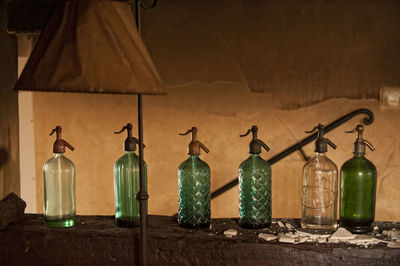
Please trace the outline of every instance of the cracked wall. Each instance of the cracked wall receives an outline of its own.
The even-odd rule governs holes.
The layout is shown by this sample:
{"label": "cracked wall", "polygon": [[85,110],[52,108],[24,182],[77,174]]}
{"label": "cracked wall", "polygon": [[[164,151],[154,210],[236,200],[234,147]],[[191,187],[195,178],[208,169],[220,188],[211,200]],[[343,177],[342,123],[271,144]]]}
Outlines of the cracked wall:
{"label": "cracked wall", "polygon": [[[177,210],[177,167],[187,156],[188,138],[177,134],[197,125],[199,139],[210,149],[210,153],[200,155],[211,167],[211,190],[215,190],[237,176],[239,164],[248,157],[248,139],[238,137],[253,125],[259,126],[259,137],[272,148],[269,153],[263,152],[262,157],[268,159],[306,136],[304,132],[319,123],[326,124],[358,108],[370,108],[376,115],[375,123],[365,129],[365,136],[376,148],[376,152],[368,152],[367,157],[376,164],[378,171],[378,186],[376,216],[377,220],[400,220],[400,202],[397,193],[400,188],[399,141],[400,109],[381,109],[376,99],[331,99],[339,97],[359,98],[376,96],[380,87],[386,85],[399,85],[400,56],[398,50],[398,20],[394,15],[399,8],[397,1],[367,1],[336,1],[328,3],[315,0],[292,4],[279,1],[219,1],[172,1],[162,1],[155,10],[143,13],[143,38],[166,85],[167,96],[144,96],[144,125],[145,159],[148,166],[149,210],[151,214],[173,215]],[[63,137],[77,148],[74,152],[67,152],[66,156],[73,160],[77,168],[77,214],[114,214],[113,179],[113,164],[123,153],[124,137],[112,134],[128,122],[133,122],[135,129],[137,124],[137,100],[135,96],[43,93],[33,95],[38,211],[42,210],[43,188],[41,174],[42,165],[51,157],[53,138],[47,135],[56,125],[63,125]],[[301,173],[304,162],[299,153],[295,153],[272,166],[272,217],[301,217]],[[355,136],[343,133],[361,122],[362,117],[357,117],[326,135],[339,147],[327,154],[339,167],[351,157]],[[212,201],[212,217],[238,217],[238,189],[236,187]],[[310,157],[313,153],[313,144],[304,149]]]}
{"label": "cracked wall", "polygon": [[[375,114],[375,122],[365,128],[365,137],[376,147],[376,151],[367,153],[367,157],[376,164],[378,171],[378,184],[376,218],[380,220],[400,220],[400,203],[397,195],[400,188],[399,127],[400,109],[383,109],[379,107],[377,100],[357,100],[335,99],[301,109],[289,111],[281,110],[271,107],[268,103],[273,101],[272,96],[248,93],[247,88],[223,82],[209,85],[195,83],[180,87],[168,87],[168,96],[144,96],[144,119],[145,159],[148,166],[149,210],[151,214],[173,215],[177,210],[177,169],[180,163],[187,158],[187,148],[190,138],[177,135],[196,125],[199,130],[198,137],[210,150],[209,154],[202,153],[201,157],[211,166],[211,187],[213,191],[235,178],[238,173],[238,165],[248,157],[249,138],[239,138],[239,134],[246,132],[253,124],[259,127],[259,136],[271,149],[270,153],[262,152],[263,159],[268,159],[306,136],[304,131],[312,128],[319,122],[326,124],[358,108],[370,108]],[[124,137],[112,134],[127,122],[133,122],[136,137],[137,105],[135,96],[43,93],[34,94],[36,164],[38,211],[42,209],[42,188],[41,167],[52,154],[53,137],[47,136],[51,129],[60,124],[64,127],[63,137],[77,148],[74,152],[67,151],[66,156],[74,161],[77,168],[77,213],[82,214],[114,214],[113,177],[113,164],[123,153]],[[272,195],[273,217],[301,217],[301,200],[302,168],[304,162],[300,153],[296,152],[272,166]],[[326,135],[338,146],[338,150],[330,150],[328,155],[339,167],[351,157],[355,135],[343,133],[362,121],[363,116],[358,116]],[[236,187],[212,201],[212,217],[238,217],[238,188]],[[305,151],[309,156],[313,155],[313,143],[305,146]]]}

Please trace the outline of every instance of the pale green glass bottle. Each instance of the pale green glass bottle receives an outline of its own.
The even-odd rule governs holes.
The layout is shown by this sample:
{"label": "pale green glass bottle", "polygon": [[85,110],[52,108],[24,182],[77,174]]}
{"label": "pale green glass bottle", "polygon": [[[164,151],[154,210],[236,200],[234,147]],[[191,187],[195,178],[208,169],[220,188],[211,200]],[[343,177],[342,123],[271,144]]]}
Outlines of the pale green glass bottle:
{"label": "pale green glass bottle", "polygon": [[186,135],[192,132],[192,141],[190,142],[188,150],[189,158],[179,165],[178,172],[178,222],[181,226],[190,228],[201,227],[206,227],[210,226],[211,212],[210,175],[210,169],[207,163],[203,161],[199,158],[200,152],[200,148],[208,153],[210,151],[201,142],[197,140],[197,133],[198,131],[196,127],[191,128],[187,132],[179,135]]}
{"label": "pale green glass bottle", "polygon": [[303,167],[303,182],[302,205],[302,211],[301,226],[304,228],[318,229],[335,230],[337,227],[337,201],[338,179],[338,172],[337,167],[334,162],[329,159],[326,155],[328,145],[335,149],[337,148],[330,140],[324,137],[324,126],[320,124],[312,130],[305,133],[311,133],[318,129],[318,137],[315,143],[315,157],[311,158]]}
{"label": "pale green glass bottle", "polygon": [[75,150],[70,144],[61,138],[61,134],[62,130],[61,126],[57,126],[50,134],[51,136],[55,131],[57,134],[57,139],[53,146],[54,157],[47,161],[43,167],[44,197],[44,225],[51,227],[72,227],[75,223],[76,206],[75,197],[75,166],[69,159],[64,156],[65,146],[72,150]]}
{"label": "pale green glass bottle", "polygon": [[[118,134],[122,132],[126,129],[128,137],[127,138],[124,145],[125,153],[122,157],[117,160],[114,166],[114,183],[115,205],[115,222],[117,226],[128,227],[133,227],[140,226],[140,221],[139,202],[136,197],[137,194],[140,190],[139,161],[139,157],[135,154],[136,146],[139,142],[136,138],[132,137],[132,124],[130,123],[123,127],[121,131],[114,133]],[[144,177],[146,180],[147,176],[146,163],[144,163]]]}
{"label": "pale green glass bottle", "polygon": [[257,138],[258,126],[251,126],[253,127],[245,134],[239,136],[242,137],[247,136],[251,131],[253,135],[253,138],[249,146],[250,157],[241,163],[239,167],[239,225],[245,228],[263,228],[268,227],[271,223],[272,208],[271,201],[271,169],[268,162],[261,158],[261,146],[267,151],[271,149],[262,141]]}
{"label": "pale green glass bottle", "polygon": [[365,157],[365,146],[369,147],[373,152],[374,148],[371,143],[364,139],[362,136],[364,128],[362,125],[357,125],[357,127],[351,131],[347,131],[346,133],[353,133],[357,131],[358,136],[354,144],[354,157],[345,162],[341,169],[341,184],[340,219],[341,225],[353,233],[364,233],[372,231],[375,214],[376,188],[377,182],[377,171],[375,165]]}

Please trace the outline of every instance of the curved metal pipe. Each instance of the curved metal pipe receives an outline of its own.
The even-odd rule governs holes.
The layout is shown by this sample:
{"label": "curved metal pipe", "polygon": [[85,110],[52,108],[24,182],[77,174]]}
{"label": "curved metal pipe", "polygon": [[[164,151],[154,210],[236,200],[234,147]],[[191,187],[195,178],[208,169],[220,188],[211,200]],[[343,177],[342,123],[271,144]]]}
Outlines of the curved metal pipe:
{"label": "curved metal pipe", "polygon": [[[364,114],[367,116],[363,118],[363,122],[366,126],[372,124],[374,120],[374,115],[372,111],[366,108],[362,108],[354,111],[344,116],[343,116],[329,124],[325,128],[325,133],[326,133],[332,130],[346,122],[352,118],[360,114]],[[318,134],[314,133],[315,134],[309,136],[305,138],[299,142],[291,146],[280,153],[273,157],[268,160],[269,164],[272,165],[277,162],[294,152],[301,149],[301,148],[317,138]],[[211,193],[211,199],[213,199],[234,187],[238,184],[238,179],[236,178],[218,189]]]}

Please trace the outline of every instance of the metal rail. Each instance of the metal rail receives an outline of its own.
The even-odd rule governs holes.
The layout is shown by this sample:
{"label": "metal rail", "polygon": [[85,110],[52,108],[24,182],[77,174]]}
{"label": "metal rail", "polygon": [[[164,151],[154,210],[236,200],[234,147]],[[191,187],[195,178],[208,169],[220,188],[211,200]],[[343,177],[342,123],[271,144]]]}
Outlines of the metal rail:
{"label": "metal rail", "polygon": [[[327,133],[346,122],[352,118],[360,114],[364,114],[368,116],[363,118],[363,123],[366,125],[370,125],[374,120],[374,115],[372,111],[366,108],[362,108],[354,111],[336,120],[329,124],[325,128],[325,133]],[[296,151],[300,151],[305,159],[307,158],[302,149],[302,147],[306,145],[316,139],[319,134],[315,133],[305,138],[299,142],[291,146],[275,156],[268,160],[268,164],[272,165],[277,162]],[[238,185],[238,179],[236,178],[218,189],[211,193],[211,199],[213,199],[227,191],[232,188]]]}
{"label": "metal rail", "polygon": [[[138,126],[139,148],[139,166],[140,186],[140,190],[136,197],[139,201],[140,223],[140,245],[139,262],[141,266],[146,266],[148,263],[147,240],[148,214],[148,200],[149,196],[146,189],[147,185],[147,181],[144,175],[144,163],[143,140],[143,110],[142,95],[138,93]],[[135,7],[134,11],[136,23],[137,28],[140,36],[142,32],[141,21],[141,8],[148,10],[154,8],[157,4],[159,0],[154,0],[152,6],[147,6],[143,4],[141,0],[135,0]]]}

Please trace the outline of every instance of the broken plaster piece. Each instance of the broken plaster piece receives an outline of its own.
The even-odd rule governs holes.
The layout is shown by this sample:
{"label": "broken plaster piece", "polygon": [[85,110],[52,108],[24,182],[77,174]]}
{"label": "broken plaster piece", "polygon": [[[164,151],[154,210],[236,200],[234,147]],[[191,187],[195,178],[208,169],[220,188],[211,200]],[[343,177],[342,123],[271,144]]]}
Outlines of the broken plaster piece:
{"label": "broken plaster piece", "polygon": [[280,227],[285,228],[285,226],[283,222],[279,221],[277,222]]}
{"label": "broken plaster piece", "polygon": [[389,242],[387,245],[387,247],[392,248],[400,248],[400,242],[396,242],[398,241],[394,242]]}
{"label": "broken plaster piece", "polygon": [[277,239],[277,236],[272,234],[270,234],[260,233],[258,236],[258,237],[267,241],[267,242]]}
{"label": "broken plaster piece", "polygon": [[346,240],[353,239],[357,236],[353,234],[346,229],[342,227],[339,227],[336,232],[331,235],[330,238],[342,241],[340,240]]}
{"label": "broken plaster piece", "polygon": [[293,234],[289,234],[279,233],[278,237],[278,241],[282,243],[296,243],[296,236]]}
{"label": "broken plaster piece", "polygon": [[388,237],[392,240],[396,240],[400,239],[400,230],[394,229],[394,228],[391,230],[385,230],[381,233],[384,235]]}
{"label": "broken plaster piece", "polygon": [[224,235],[229,238],[233,238],[232,237],[237,235],[237,230],[233,229],[229,229],[225,231],[224,230]]}
{"label": "broken plaster piece", "polygon": [[294,230],[295,229],[293,225],[289,223],[287,223],[285,224],[288,229],[290,230]]}
{"label": "broken plaster piece", "polygon": [[349,244],[355,244],[360,246],[361,245],[365,247],[367,247],[370,245],[375,245],[379,243],[388,243],[387,241],[381,240],[368,235],[356,235],[358,236],[354,239],[350,240],[347,240],[351,243]]}
{"label": "broken plaster piece", "polygon": [[297,241],[296,244],[301,243],[308,242],[309,239],[311,239],[307,236],[300,236],[296,239],[298,239],[298,243]]}
{"label": "broken plaster piece", "polygon": [[328,241],[330,243],[339,243],[341,242],[337,239],[335,239],[329,238]]}
{"label": "broken plaster piece", "polygon": [[331,236],[330,234],[312,234],[307,232],[301,231],[296,229],[296,235],[302,237],[308,237],[309,239],[308,238],[307,242],[311,242],[318,241],[318,239],[322,238],[326,238],[325,239]]}

